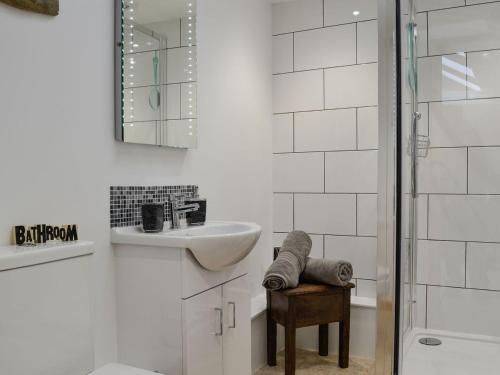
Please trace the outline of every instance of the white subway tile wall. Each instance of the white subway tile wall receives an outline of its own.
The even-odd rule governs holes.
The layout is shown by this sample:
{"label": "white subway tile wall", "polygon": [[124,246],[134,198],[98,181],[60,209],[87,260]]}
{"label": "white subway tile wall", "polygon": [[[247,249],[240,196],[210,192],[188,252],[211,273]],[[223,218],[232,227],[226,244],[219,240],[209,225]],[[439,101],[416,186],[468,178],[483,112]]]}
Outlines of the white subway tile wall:
{"label": "white subway tile wall", "polygon": [[293,1],[274,4],[272,14],[273,22],[273,35],[288,33],[296,31],[305,30],[322,27],[324,22],[323,19],[323,0],[307,0],[305,1]]}
{"label": "white subway tile wall", "polygon": [[326,26],[350,23],[355,23],[360,21],[377,19],[377,2],[372,0],[324,0],[324,18]]}
{"label": "white subway tile wall", "polygon": [[[449,9],[433,12],[429,12],[428,19],[429,54],[434,55],[452,53],[461,53],[471,51],[487,50],[499,48],[500,38],[500,27],[498,27],[498,21],[500,18],[500,2],[473,6],[468,6]],[[476,23],[480,20],[481,26]]]}
{"label": "white subway tile wall", "polygon": [[273,152],[278,153],[293,152],[294,132],[294,121],[293,114],[282,114],[280,115],[275,115],[273,118]]}
{"label": "white subway tile wall", "polygon": [[416,0],[416,7],[418,12],[440,9],[455,7],[460,6],[465,6],[465,0]]}
{"label": "white subway tile wall", "polygon": [[378,85],[377,61],[378,57],[377,6],[375,0],[294,0],[273,5],[274,129],[274,138],[275,245],[280,245],[289,230],[295,229],[307,231],[313,238],[312,256],[351,260],[355,269],[355,284],[359,286],[353,293],[374,298],[376,286],[377,167],[378,127],[377,95]]}
{"label": "white subway tile wall", "polygon": [[273,205],[274,217],[273,224],[274,232],[290,232],[293,228],[293,198],[294,198],[292,194],[274,194]]}
{"label": "white subway tile wall", "polygon": [[378,24],[376,20],[372,21],[360,22],[357,25],[357,63],[369,63],[378,61]]}
{"label": "white subway tile wall", "polygon": [[321,110],[324,109],[324,83],[323,77],[324,75],[322,70],[313,70],[284,74],[273,75],[273,105],[274,113],[285,113],[301,111]]}
{"label": "white subway tile wall", "polygon": [[295,151],[300,152],[327,151],[342,150],[356,150],[356,109],[345,109],[343,110],[333,110],[295,113]]}
{"label": "white subway tile wall", "polygon": [[377,193],[377,151],[360,151],[333,152],[325,154],[325,188],[326,192],[335,193],[348,193],[352,192],[363,193]]}
{"label": "white subway tile wall", "polygon": [[500,311],[500,292],[472,289],[453,288],[447,287],[429,286],[427,292],[427,327],[431,329],[435,329],[460,332],[490,336],[500,336],[500,324],[498,324],[498,311]]}
{"label": "white subway tile wall", "polygon": [[293,71],[293,34],[284,34],[273,37],[273,42],[272,46],[273,52],[273,73],[285,73]]}
{"label": "white subway tile wall", "polygon": [[325,67],[329,67],[351,65],[356,63],[356,29],[355,24],[342,25],[342,26],[323,28],[294,33],[294,67],[296,71],[299,70],[320,69]]}
{"label": "white subway tile wall", "polygon": [[[500,65],[500,50],[496,50],[490,51],[467,53],[468,67],[470,69],[470,73],[468,77],[467,94],[467,99],[496,97],[500,97],[500,76],[498,73]],[[498,48],[500,48],[500,27],[498,24],[498,19],[496,19],[495,27],[499,30],[497,42]],[[500,11],[500,3],[498,3],[498,8]]]}
{"label": "white subway tile wall", "polygon": [[[419,240],[417,254],[417,325],[421,327],[479,334],[500,336],[498,313],[500,306],[500,50],[500,1],[462,0],[417,0],[419,43],[419,108],[422,112],[421,131],[427,126],[431,144],[429,156],[420,160],[419,183]],[[428,106],[424,114],[423,105]]]}
{"label": "white subway tile wall", "polygon": [[325,69],[325,94],[325,108],[329,109],[374,106],[378,104],[378,63],[372,63],[370,64],[354,65],[329,69]]}
{"label": "white subway tile wall", "polygon": [[313,153],[297,153],[275,154],[273,160],[273,182],[274,192],[312,192],[319,193],[324,191],[324,153],[315,152]]}
{"label": "white subway tile wall", "polygon": [[[497,318],[500,301],[500,26],[500,1],[462,0],[417,0],[419,75],[419,109],[422,114],[419,131],[430,136],[431,146],[428,158],[420,160],[418,215],[419,237],[417,303],[417,325],[431,328],[500,335],[500,325]],[[279,225],[275,227],[277,244],[291,228],[305,230],[314,236],[315,256],[323,253],[326,258],[344,258],[354,263],[357,295],[373,296],[376,273],[376,155],[378,147],[377,90],[377,27],[376,2],[372,0],[327,0],[322,1],[298,0],[274,5],[275,63],[274,89],[275,135],[275,153],[280,153],[275,172],[275,193],[287,202],[285,216],[282,208],[278,213]],[[479,314],[485,318],[480,321],[474,318]],[[309,180],[305,183],[298,175]]]}
{"label": "white subway tile wall", "polygon": [[352,263],[354,271],[354,277],[367,280],[376,280],[376,267],[372,266],[376,263],[377,245],[377,239],[372,237],[338,236],[325,236],[325,258],[338,260],[340,259],[349,261]]}

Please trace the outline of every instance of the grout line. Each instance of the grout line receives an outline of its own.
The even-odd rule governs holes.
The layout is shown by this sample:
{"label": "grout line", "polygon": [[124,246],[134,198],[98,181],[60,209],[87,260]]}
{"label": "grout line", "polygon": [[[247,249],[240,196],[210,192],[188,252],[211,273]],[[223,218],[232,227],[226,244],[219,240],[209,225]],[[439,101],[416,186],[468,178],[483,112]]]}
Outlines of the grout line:
{"label": "grout line", "polygon": [[465,78],[466,83],[465,87],[466,91],[466,100],[469,99],[469,87],[468,82],[469,84],[469,80],[468,67],[469,69],[468,62],[468,57],[469,53],[465,53],[465,65],[466,69]]}
{"label": "grout line", "polygon": [[426,51],[428,57],[430,53],[429,42],[429,12],[426,12],[426,23],[427,21],[426,30],[426,36],[427,42]]}
{"label": "grout line", "polygon": [[367,62],[365,63],[357,63],[351,64],[337,65],[321,67],[305,69],[301,69],[295,70],[291,72],[281,72],[271,74],[274,76],[291,75],[289,74],[316,71],[323,70],[327,70],[339,68],[354,67],[358,66],[371,65],[378,64],[378,62]]}
{"label": "grout line", "polygon": [[322,86],[323,92],[323,111],[326,110],[326,82],[325,84],[326,78],[326,71],[327,70],[323,69],[323,81],[322,79],[323,88]]}
{"label": "grout line", "polygon": [[321,153],[320,152],[332,153],[341,152],[355,152],[378,151],[378,149],[347,149],[343,150],[325,150],[309,151],[305,151],[285,152],[277,152],[273,153],[276,155],[295,154]]}
{"label": "grout line", "polygon": [[356,21],[355,28],[355,50],[356,60],[356,64],[358,64],[358,24]]}
{"label": "grout line", "polygon": [[356,124],[355,129],[356,135],[355,133],[356,139],[356,150],[359,150],[359,126],[358,121],[359,123],[359,117],[358,108],[356,108]]}
{"label": "grout line", "polygon": [[[292,72],[295,72],[295,32],[293,32],[292,35]],[[287,74],[285,73],[280,73],[283,74]],[[275,75],[274,73],[273,75]]]}
{"label": "grout line", "polygon": [[292,148],[294,154],[296,151],[296,143],[295,122],[295,113],[293,113],[292,116],[292,143],[293,141]]}
{"label": "grout line", "polygon": [[463,54],[471,53],[492,52],[500,50],[500,48],[493,48],[491,49],[481,49],[477,50],[459,51],[443,53],[429,54],[426,56],[418,56],[418,59],[423,59],[435,57],[454,56],[455,56],[460,53],[460,54],[465,53]]}
{"label": "grout line", "polygon": [[322,15],[323,27],[325,27],[325,16],[326,18],[325,11],[325,0],[323,0],[322,3]]}
{"label": "grout line", "polygon": [[428,287],[430,286],[426,285],[425,288],[426,292],[425,307],[425,328],[428,328],[428,295],[429,297]]}
{"label": "grout line", "polygon": [[[324,150],[326,149],[318,150],[298,151],[292,152],[288,151],[280,152],[274,152],[273,154],[277,155],[292,154],[294,153],[299,154],[316,153],[325,152],[329,153],[348,152],[353,152],[378,151],[378,149],[369,148],[363,149],[340,149]],[[476,148],[480,149],[491,148],[495,149],[500,147],[500,145],[485,145],[483,146],[479,145],[467,146],[443,146],[429,147],[429,150],[467,149],[472,149]],[[480,193],[478,194],[469,194],[472,195],[499,195],[500,193]],[[462,193],[429,193],[432,194],[438,195],[440,194],[459,195]],[[170,119],[163,119],[165,120],[169,120],[190,119],[188,118],[174,118]],[[142,122],[155,121],[160,121],[158,120],[146,120]],[[427,192],[422,192],[422,194],[427,194]],[[142,121],[130,121],[133,122],[140,122]],[[193,117],[194,120],[197,117]]]}
{"label": "grout line", "polygon": [[[500,96],[489,96],[491,97],[470,98],[468,99],[464,98],[458,99],[438,100],[434,100],[420,101],[419,104],[430,104],[437,103],[448,104],[460,102],[481,101],[496,100],[500,99]],[[379,105],[366,105],[364,106],[336,107],[327,108],[324,110],[340,110],[344,109],[365,108],[377,108]],[[323,111],[323,109],[312,109],[308,110],[289,111],[279,112],[275,112],[272,114],[282,114],[310,112],[316,112]],[[134,88],[128,87],[128,89],[132,89],[142,87],[152,87],[150,86],[139,86]],[[276,74],[274,75],[292,74],[294,73],[283,73],[281,74]],[[312,70],[323,70],[324,68],[314,69]],[[193,83],[191,82],[180,82],[183,83]]]}
{"label": "grout line", "polygon": [[323,258],[324,260],[326,256],[325,241],[325,236],[323,233],[322,237],[323,249]]}
{"label": "grout line", "polygon": [[461,286],[442,285],[436,284],[416,284],[419,285],[425,285],[429,287],[434,287],[443,288],[464,290],[473,291],[479,291],[490,292],[498,294],[500,294],[500,289],[496,290],[494,289],[474,288],[469,287],[465,288]]}
{"label": "grout line", "polygon": [[[378,61],[373,61],[371,62],[367,62],[350,64],[336,65],[316,68],[304,69],[295,70],[295,65],[293,71],[289,72],[283,72],[273,73],[273,76],[277,76],[290,74],[304,72],[320,70],[326,69],[330,69],[350,67],[367,65],[378,64]],[[454,56],[458,53],[446,53],[444,54],[438,54],[423,56],[419,56],[418,59],[424,59],[436,57]],[[500,48],[493,49],[487,49],[466,51],[465,54],[474,53],[489,52],[500,51]],[[467,98],[458,99],[435,101],[428,101],[431,102],[441,102],[462,100],[466,100]],[[470,98],[475,100],[480,99],[484,99],[482,98]],[[294,51],[294,41],[293,44],[293,54],[295,54]],[[296,34],[294,32],[289,34]],[[294,36],[293,41],[296,40]],[[187,83],[186,81],[182,83]],[[357,62],[357,56],[356,59]]]}
{"label": "grout line", "polygon": [[378,108],[378,106],[376,105],[371,105],[367,106],[349,107],[329,108],[325,110],[321,109],[304,110],[294,111],[276,112],[272,114],[276,114],[275,115],[281,114],[302,113],[320,112],[327,111],[346,110],[346,109],[367,108]]}
{"label": "grout line", "polygon": [[466,147],[466,190],[467,196],[469,193],[469,147]]}
{"label": "grout line", "polygon": [[319,30],[325,28],[332,28],[342,26],[351,25],[360,22],[364,22],[377,21],[377,18],[371,18],[373,19],[368,19],[360,21],[347,22],[338,24],[328,25],[325,24],[325,26],[317,27],[310,28],[284,32],[280,33],[272,34],[273,37],[278,36],[285,35],[293,33],[305,32]]}
{"label": "grout line", "polygon": [[292,230],[295,230],[295,195],[296,194],[292,193]]}
{"label": "grout line", "polygon": [[[317,194],[326,195],[353,195],[357,194],[368,195],[377,195],[377,192],[371,192],[359,191],[347,192],[325,191],[326,192],[319,191],[315,192],[299,191],[278,191],[274,194],[286,194],[319,195]],[[481,194],[473,193],[475,194],[455,193],[420,193],[420,195],[436,196],[457,197],[499,197],[500,193],[487,193]],[[488,243],[497,243],[493,241],[482,241]],[[472,242],[481,242],[479,241],[469,241]]]}
{"label": "grout line", "polygon": [[358,195],[356,192],[355,199],[355,231],[357,237],[358,235]]}
{"label": "grout line", "polygon": [[438,12],[446,10],[456,9],[463,8],[478,6],[480,6],[486,4],[496,3],[500,1],[496,0],[491,0],[493,1],[488,1],[484,3],[472,4],[465,4],[454,6],[446,7],[435,9],[426,10],[418,12],[417,13],[417,14],[427,12]]}
{"label": "grout line", "polygon": [[323,153],[323,192],[326,193],[326,153],[327,152]]}
{"label": "grout line", "polygon": [[[309,195],[349,195],[353,196],[354,195],[358,193],[355,192],[304,192],[290,191],[288,192],[280,191],[278,192],[273,192],[273,194],[283,194],[288,195],[292,194]],[[377,195],[377,193],[369,192],[371,193],[361,192],[357,192],[359,193],[358,194],[369,195]]]}
{"label": "grout line", "polygon": [[[427,125],[428,137],[430,141],[431,139],[430,127],[431,121],[430,113],[431,111],[431,103],[427,103]],[[429,146],[431,145],[429,142]]]}
{"label": "grout line", "polygon": [[470,243],[489,244],[500,244],[500,241],[492,241],[488,242],[486,241],[472,240],[468,241],[464,240],[442,239],[438,239],[431,238],[427,239],[426,240],[426,241],[431,242],[446,242],[459,243],[463,243],[467,242]]}
{"label": "grout line", "polygon": [[430,194],[427,194],[427,220],[426,227],[427,225],[426,232],[426,238],[429,239],[429,230],[430,224],[429,226],[430,218]]}
{"label": "grout line", "polygon": [[[183,101],[182,94],[182,84],[179,84],[179,112],[182,117],[182,105]],[[187,112],[189,113],[189,109]],[[193,113],[195,112],[193,111],[192,111]],[[166,106],[168,107],[168,105]],[[168,110],[168,108],[166,109]]]}
{"label": "grout line", "polygon": [[[281,72],[273,73],[272,76],[277,76],[303,72],[317,71],[318,70],[342,68],[360,66],[378,64],[378,61],[372,61],[370,62],[366,62],[350,64],[334,65],[314,68],[302,69],[295,70],[295,65],[293,71],[287,72]],[[425,56],[419,56],[418,59],[425,59],[437,57],[456,56],[458,52],[457,53],[453,53],[437,54]],[[493,52],[500,51],[500,48],[493,49],[489,49],[477,50],[468,51],[464,52],[466,55],[472,53]],[[430,101],[423,101],[418,103],[429,102],[440,102],[453,101],[466,100],[467,98],[461,99],[442,100]],[[484,99],[482,98],[469,98],[472,99]],[[293,53],[294,51],[294,45],[293,47]],[[187,83],[186,81],[182,83]]]}
{"label": "grout line", "polygon": [[[342,237],[361,238],[370,238],[375,239],[377,238],[376,234],[375,236],[371,235],[362,235],[348,234],[344,234],[324,233],[317,233],[312,231],[308,231],[308,234],[313,235],[321,235],[327,237]],[[285,234],[289,232],[274,231],[273,233],[281,234]],[[451,242],[453,241],[449,241],[447,242]]]}
{"label": "grout line", "polygon": [[467,287],[467,267],[468,255],[467,257],[468,249],[468,242],[465,242],[465,269],[464,286],[465,290]]}

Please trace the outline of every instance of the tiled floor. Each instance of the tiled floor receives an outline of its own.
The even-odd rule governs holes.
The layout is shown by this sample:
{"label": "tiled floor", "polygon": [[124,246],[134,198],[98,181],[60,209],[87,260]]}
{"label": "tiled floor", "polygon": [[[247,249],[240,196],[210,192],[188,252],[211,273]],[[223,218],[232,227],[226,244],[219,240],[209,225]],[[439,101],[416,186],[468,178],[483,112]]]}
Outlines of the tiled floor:
{"label": "tiled floor", "polygon": [[[308,351],[297,349],[296,371],[296,375],[334,375],[338,374],[347,375],[374,375],[374,362],[369,360],[353,358],[350,359],[350,365],[348,369],[341,369],[338,367],[337,356],[321,357],[315,352]],[[284,374],[284,352],[279,353],[277,358],[278,366],[274,367],[265,367],[257,372],[255,375],[271,375]]]}

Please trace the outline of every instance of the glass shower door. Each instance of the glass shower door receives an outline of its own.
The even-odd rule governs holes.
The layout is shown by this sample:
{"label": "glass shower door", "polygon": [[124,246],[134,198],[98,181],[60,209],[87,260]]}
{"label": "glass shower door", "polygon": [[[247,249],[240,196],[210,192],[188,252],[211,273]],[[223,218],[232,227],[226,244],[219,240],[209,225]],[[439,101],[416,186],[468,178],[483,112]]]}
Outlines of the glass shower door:
{"label": "glass shower door", "polygon": [[401,7],[401,65],[402,69],[401,88],[401,126],[400,130],[401,142],[400,162],[401,194],[401,230],[400,245],[401,253],[400,298],[401,304],[400,327],[400,339],[403,344],[406,336],[415,325],[416,313],[415,309],[416,303],[416,284],[418,225],[418,160],[419,152],[426,152],[419,149],[424,146],[424,136],[420,134],[418,125],[421,115],[418,110],[418,57],[417,48],[418,28],[415,5],[413,0],[405,0],[406,4]]}
{"label": "glass shower door", "polygon": [[[424,121],[419,104],[418,46],[421,44],[419,32],[421,26],[422,18],[417,15],[416,4],[415,0],[402,0],[400,8],[400,64],[401,68],[400,91],[401,98],[400,111],[400,141],[401,145],[399,167],[401,189],[400,198],[401,216],[400,239],[400,280],[399,291],[400,295],[399,344],[400,355],[403,360],[408,346],[418,324],[418,304],[425,304],[417,286],[419,235],[425,228],[420,228],[422,221],[419,216],[419,208],[425,206],[427,197],[419,195],[419,162],[428,156],[430,142],[427,127],[423,126]],[[403,373],[401,363],[400,373]]]}
{"label": "glass shower door", "polygon": [[500,305],[500,160],[500,1],[451,1],[399,0],[399,71],[398,139],[400,146],[398,157],[399,206],[398,269],[399,318],[397,325],[399,344],[397,365],[401,375],[490,375],[500,373],[500,324],[498,318]]}
{"label": "glass shower door", "polygon": [[377,375],[474,375],[497,375],[500,364],[500,196],[500,0],[453,0],[441,1],[419,0],[379,0],[379,201],[377,301],[378,318]]}

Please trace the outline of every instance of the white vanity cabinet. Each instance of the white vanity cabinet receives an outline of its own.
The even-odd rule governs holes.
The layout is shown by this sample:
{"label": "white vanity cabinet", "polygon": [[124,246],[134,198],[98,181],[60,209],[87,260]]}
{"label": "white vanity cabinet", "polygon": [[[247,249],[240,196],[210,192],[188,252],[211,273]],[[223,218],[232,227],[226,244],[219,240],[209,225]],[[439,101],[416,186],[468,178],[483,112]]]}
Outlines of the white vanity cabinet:
{"label": "white vanity cabinet", "polygon": [[246,276],[243,276],[183,301],[183,361],[184,375],[214,375],[251,374],[250,351],[250,296]]}
{"label": "white vanity cabinet", "polygon": [[246,260],[230,268],[219,272],[204,270],[187,249],[137,245],[114,244],[116,275],[118,360],[122,363],[168,375],[251,375],[250,300]]}

